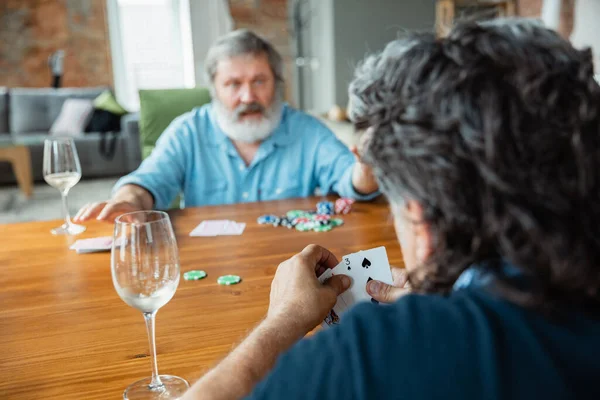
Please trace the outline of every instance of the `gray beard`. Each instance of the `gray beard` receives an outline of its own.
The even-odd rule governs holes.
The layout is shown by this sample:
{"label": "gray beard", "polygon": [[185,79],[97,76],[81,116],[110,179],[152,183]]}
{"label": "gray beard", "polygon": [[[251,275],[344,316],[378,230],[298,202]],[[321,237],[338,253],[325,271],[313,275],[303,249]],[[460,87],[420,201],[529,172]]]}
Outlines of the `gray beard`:
{"label": "gray beard", "polygon": [[217,123],[226,136],[235,141],[246,143],[254,143],[261,142],[270,136],[280,124],[282,116],[283,103],[280,98],[275,98],[272,104],[265,110],[265,114],[257,121],[238,121],[235,117],[235,113],[227,109],[215,96],[212,101]]}

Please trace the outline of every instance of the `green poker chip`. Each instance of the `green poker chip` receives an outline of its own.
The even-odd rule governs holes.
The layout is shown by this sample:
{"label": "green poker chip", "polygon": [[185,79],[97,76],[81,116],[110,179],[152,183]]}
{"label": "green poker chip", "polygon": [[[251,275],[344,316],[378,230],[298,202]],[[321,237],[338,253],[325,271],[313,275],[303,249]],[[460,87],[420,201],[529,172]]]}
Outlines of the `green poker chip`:
{"label": "green poker chip", "polygon": [[328,224],[326,225],[315,226],[313,230],[316,232],[326,232],[332,230],[333,226]]}
{"label": "green poker chip", "polygon": [[310,223],[298,223],[295,227],[296,230],[303,232],[309,231],[314,228],[314,224]]}
{"label": "green poker chip", "polygon": [[233,285],[237,284],[241,281],[241,277],[236,275],[223,275],[225,276],[221,276],[217,279],[217,283],[220,285]]}
{"label": "green poker chip", "polygon": [[204,271],[200,270],[191,270],[193,271],[188,271],[183,274],[184,279],[187,280],[200,280],[206,277],[207,275],[208,274]]}
{"label": "green poker chip", "polygon": [[329,221],[330,224],[335,227],[343,225],[344,221],[342,219],[338,218],[334,218]]}
{"label": "green poker chip", "polygon": [[291,210],[286,213],[286,217],[291,220],[299,217],[303,217],[306,216],[306,212],[301,210]]}

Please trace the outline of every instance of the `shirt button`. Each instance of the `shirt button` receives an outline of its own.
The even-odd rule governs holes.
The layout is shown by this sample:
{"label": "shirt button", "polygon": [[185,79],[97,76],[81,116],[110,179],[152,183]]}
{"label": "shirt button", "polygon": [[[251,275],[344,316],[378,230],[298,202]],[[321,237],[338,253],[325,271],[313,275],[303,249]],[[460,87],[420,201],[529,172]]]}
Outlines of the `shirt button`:
{"label": "shirt button", "polygon": [[276,194],[281,194],[283,190],[281,188],[277,188],[276,190]]}
{"label": "shirt button", "polygon": [[245,191],[242,195],[243,198],[246,199],[248,198],[249,194],[246,192]]}
{"label": "shirt button", "polygon": [[241,171],[245,170],[244,169],[244,165],[240,164],[239,169]]}

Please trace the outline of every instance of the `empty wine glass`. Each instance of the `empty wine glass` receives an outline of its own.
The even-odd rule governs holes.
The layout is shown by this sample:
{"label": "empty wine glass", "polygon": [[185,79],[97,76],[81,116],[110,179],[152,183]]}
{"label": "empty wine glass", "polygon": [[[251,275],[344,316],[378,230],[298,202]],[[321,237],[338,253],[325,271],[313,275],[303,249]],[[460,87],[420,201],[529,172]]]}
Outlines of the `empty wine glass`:
{"label": "empty wine glass", "polygon": [[51,234],[58,235],[63,234],[76,235],[85,231],[85,226],[79,225],[72,223],[69,214],[67,197],[70,189],[78,183],[81,178],[81,167],[74,141],[70,138],[54,138],[45,140],[44,145],[43,173],[45,181],[51,186],[59,190],[62,197],[63,212],[65,217],[65,223],[61,226],[51,230]]}
{"label": "empty wine glass", "polygon": [[179,284],[180,272],[178,250],[174,233],[168,214],[158,211],[141,211],[121,215],[115,221],[111,259],[111,267],[113,283],[118,294],[124,302],[142,312],[146,323],[152,364],[152,376],[131,384],[122,395],[126,400],[149,399],[176,399],[182,396],[189,387],[187,381],[179,377],[170,375],[158,375],[155,341],[155,317],[157,310],[169,302],[174,295]]}

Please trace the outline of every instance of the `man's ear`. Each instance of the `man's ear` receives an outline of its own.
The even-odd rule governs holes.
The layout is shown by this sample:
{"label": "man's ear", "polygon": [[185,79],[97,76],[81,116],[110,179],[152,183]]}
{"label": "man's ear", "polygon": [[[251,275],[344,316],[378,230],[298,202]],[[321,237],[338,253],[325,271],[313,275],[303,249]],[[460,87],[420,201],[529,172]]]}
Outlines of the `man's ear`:
{"label": "man's ear", "polygon": [[407,202],[405,211],[407,219],[411,222],[410,226],[412,227],[415,240],[415,253],[416,260],[419,264],[423,264],[433,252],[433,240],[430,226],[424,219],[423,207],[417,201],[411,200]]}

